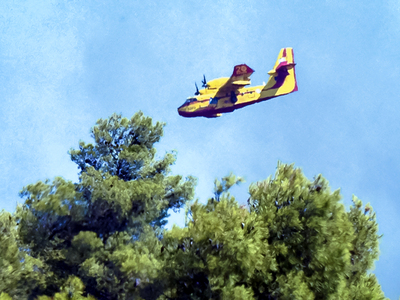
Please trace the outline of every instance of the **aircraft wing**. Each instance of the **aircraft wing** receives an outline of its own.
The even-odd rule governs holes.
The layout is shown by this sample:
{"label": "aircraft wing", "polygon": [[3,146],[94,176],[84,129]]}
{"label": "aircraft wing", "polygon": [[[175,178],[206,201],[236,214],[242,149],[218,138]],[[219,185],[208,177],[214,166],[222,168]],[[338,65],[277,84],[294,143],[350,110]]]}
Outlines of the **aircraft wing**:
{"label": "aircraft wing", "polygon": [[242,65],[235,65],[233,73],[226,83],[220,87],[216,95],[216,97],[221,97],[223,96],[227,93],[229,93],[238,89],[251,83],[250,79],[250,75],[255,71],[249,67],[245,64],[240,64]]}

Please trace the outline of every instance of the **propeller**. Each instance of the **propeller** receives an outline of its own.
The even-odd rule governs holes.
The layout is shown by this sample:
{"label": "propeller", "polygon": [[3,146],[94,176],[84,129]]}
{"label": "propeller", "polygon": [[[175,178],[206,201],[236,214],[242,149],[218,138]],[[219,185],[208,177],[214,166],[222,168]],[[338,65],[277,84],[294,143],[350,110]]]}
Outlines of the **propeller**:
{"label": "propeller", "polygon": [[202,87],[207,88],[208,87],[207,82],[205,76],[206,75],[203,75],[202,86]]}
{"label": "propeller", "polygon": [[199,95],[200,94],[199,91],[196,81],[195,83],[196,91],[194,95]]}

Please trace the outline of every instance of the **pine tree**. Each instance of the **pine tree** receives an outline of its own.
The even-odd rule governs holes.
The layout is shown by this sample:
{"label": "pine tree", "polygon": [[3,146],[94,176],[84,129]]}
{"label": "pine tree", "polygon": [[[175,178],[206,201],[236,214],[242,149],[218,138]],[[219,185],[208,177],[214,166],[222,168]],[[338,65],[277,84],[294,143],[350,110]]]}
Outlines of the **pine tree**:
{"label": "pine tree", "polygon": [[86,144],[80,141],[78,150],[70,150],[71,160],[77,164],[80,170],[79,183],[73,183],[60,177],[26,186],[20,194],[25,200],[24,205],[17,207],[16,218],[19,223],[18,234],[21,246],[29,257],[40,260],[40,274],[48,274],[43,285],[36,285],[29,295],[28,299],[33,299],[37,296],[52,296],[60,291],[61,286],[65,289],[73,282],[80,287],[79,279],[86,288],[84,293],[81,287],[76,289],[80,293],[92,295],[99,299],[132,299],[138,291],[137,287],[140,281],[150,281],[157,276],[163,265],[158,259],[160,251],[163,226],[169,209],[177,210],[194,197],[195,180],[191,177],[184,179],[178,175],[170,175],[170,167],[175,161],[175,153],[168,153],[161,159],[155,160],[156,151],[154,145],[163,134],[164,123],[153,124],[152,119],[138,112],[130,120],[115,114],[105,120],[100,119],[92,129],[93,144]]}
{"label": "pine tree", "polygon": [[[203,205],[197,200],[189,206],[194,194],[195,178],[170,174],[170,167],[176,159],[175,152],[168,153],[157,161],[154,145],[163,135],[163,123],[153,124],[151,119],[138,112],[130,120],[115,114],[105,120],[100,119],[92,129],[93,144],[79,143],[79,150],[70,149],[70,157],[79,167],[79,180],[76,184],[59,177],[23,187],[21,194],[25,202],[18,206],[15,215],[0,212],[0,299],[36,299],[40,300],[61,299],[141,299],[150,300],[185,299],[386,299],[375,276],[371,271],[378,256],[379,239],[375,213],[369,203],[365,206],[355,196],[348,212],[341,202],[340,190],[331,192],[326,179],[319,175],[310,182],[299,168],[279,163],[275,176],[251,185],[249,191],[248,208],[241,206],[229,192],[230,187],[244,180],[231,174],[215,182],[214,196]],[[186,227],[164,230],[169,209],[178,210],[186,204],[187,214]]]}
{"label": "pine tree", "polygon": [[15,299],[24,299],[29,293],[33,289],[37,286],[43,286],[46,278],[49,275],[38,272],[43,265],[40,259],[31,257],[29,254],[19,247],[19,239],[17,231],[17,224],[14,217],[8,212],[2,211],[0,214],[0,299],[10,299],[11,295]]}
{"label": "pine tree", "polygon": [[331,192],[327,182],[320,174],[311,182],[297,169],[290,165],[279,164],[275,177],[250,186],[249,211],[239,207],[235,199],[226,192],[238,178],[229,176],[216,183],[215,190],[216,197],[209,200],[206,206],[196,202],[190,208],[191,219],[186,228],[174,228],[164,235],[162,252],[165,263],[163,281],[157,282],[158,286],[164,286],[164,290],[158,299],[386,299],[374,275],[369,272],[378,254],[378,238],[375,216],[370,205],[366,206],[362,213],[362,202],[354,197],[350,211],[346,213],[339,190]]}

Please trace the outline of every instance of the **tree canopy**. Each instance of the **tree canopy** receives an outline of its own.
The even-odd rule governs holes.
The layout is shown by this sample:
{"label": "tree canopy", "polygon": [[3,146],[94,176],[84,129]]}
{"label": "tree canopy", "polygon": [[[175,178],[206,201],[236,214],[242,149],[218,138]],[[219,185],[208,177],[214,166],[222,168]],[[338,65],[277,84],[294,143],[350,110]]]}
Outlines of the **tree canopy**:
{"label": "tree canopy", "polygon": [[[251,185],[249,191],[248,207],[240,206],[228,190],[243,179],[232,174],[215,181],[214,196],[204,204],[194,199],[195,178],[190,176],[172,175],[170,167],[176,160],[176,152],[168,152],[161,158],[156,157],[155,145],[163,135],[164,123],[156,122],[139,112],[129,119],[116,114],[105,120],[100,119],[92,129],[93,144],[79,143],[79,149],[71,149],[69,154],[79,169],[79,180],[76,184],[60,177],[25,186],[20,193],[25,202],[12,214],[2,211],[0,217],[0,299],[159,299],[386,299],[371,269],[378,256],[379,235],[375,215],[371,206],[354,197],[352,206],[347,212],[341,201],[340,190],[331,192],[327,180],[318,174],[311,182],[295,165],[278,164],[275,176]],[[185,207],[187,216],[185,228],[173,227],[170,231],[164,228],[169,209],[178,210]]]}

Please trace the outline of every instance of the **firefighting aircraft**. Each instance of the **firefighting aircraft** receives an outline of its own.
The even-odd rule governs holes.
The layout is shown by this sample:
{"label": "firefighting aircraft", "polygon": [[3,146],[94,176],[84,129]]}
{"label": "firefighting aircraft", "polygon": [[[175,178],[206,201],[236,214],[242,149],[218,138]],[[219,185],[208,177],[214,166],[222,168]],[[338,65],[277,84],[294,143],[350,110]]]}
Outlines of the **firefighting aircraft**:
{"label": "firefighting aircraft", "polygon": [[223,113],[227,113],[243,107],[273,98],[291,93],[298,90],[295,74],[295,66],[293,52],[293,48],[283,48],[280,52],[277,60],[272,70],[267,73],[271,76],[265,85],[244,88],[251,83],[250,75],[255,71],[244,64],[235,66],[232,76],[229,78],[225,77],[212,80],[207,82],[204,75],[202,85],[203,89],[199,90],[195,82],[196,92],[194,97],[189,97],[183,105],[178,108],[179,115],[186,117],[198,117],[200,116],[210,118],[220,117]]}

